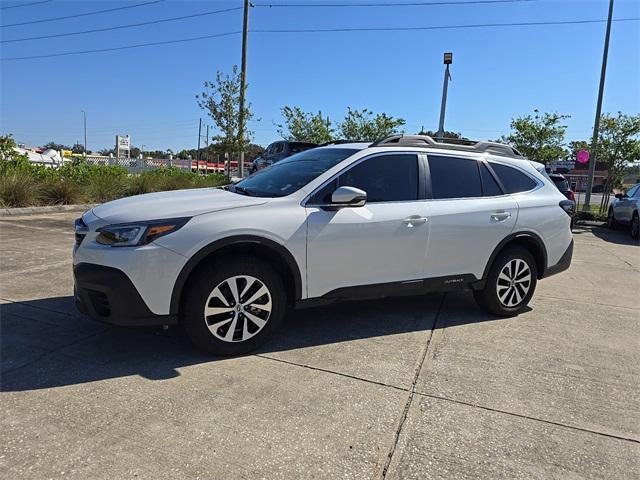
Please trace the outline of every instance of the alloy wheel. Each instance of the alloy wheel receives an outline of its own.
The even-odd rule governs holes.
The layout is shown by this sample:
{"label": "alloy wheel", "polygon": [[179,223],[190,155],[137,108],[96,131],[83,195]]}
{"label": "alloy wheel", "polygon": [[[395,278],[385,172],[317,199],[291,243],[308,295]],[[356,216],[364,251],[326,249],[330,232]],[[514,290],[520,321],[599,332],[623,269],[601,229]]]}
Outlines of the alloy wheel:
{"label": "alloy wheel", "polygon": [[255,277],[246,275],[241,275],[228,278],[221,282],[212,290],[207,299],[203,312],[206,326],[213,335],[224,342],[241,342],[249,339],[261,331],[268,322],[272,309],[272,299],[270,291],[264,283]]}
{"label": "alloy wheel", "polygon": [[504,265],[497,279],[497,293],[499,301],[505,306],[510,308],[519,305],[525,298],[531,287],[531,270],[527,262],[521,259],[513,259]]}

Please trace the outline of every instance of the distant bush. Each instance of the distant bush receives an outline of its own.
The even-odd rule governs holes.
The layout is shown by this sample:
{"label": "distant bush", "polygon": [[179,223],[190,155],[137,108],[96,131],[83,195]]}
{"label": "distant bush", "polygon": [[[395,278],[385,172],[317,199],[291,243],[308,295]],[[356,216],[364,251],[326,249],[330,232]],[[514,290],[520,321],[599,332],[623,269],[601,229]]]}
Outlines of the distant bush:
{"label": "distant bush", "polygon": [[37,183],[34,177],[28,170],[19,169],[3,170],[0,175],[0,202],[3,207],[24,207],[35,204],[37,198]]}
{"label": "distant bush", "polygon": [[122,197],[126,190],[126,184],[128,172],[124,167],[118,166],[94,166],[89,169],[87,180],[87,193],[91,199],[101,203],[116,199]]}
{"label": "distant bush", "polygon": [[217,174],[202,176],[198,174],[173,167],[165,167],[139,174],[130,175],[125,168],[115,165],[92,165],[83,158],[78,158],[57,168],[51,168],[31,163],[26,155],[20,154],[15,149],[15,143],[10,136],[0,136],[0,204],[4,207],[19,207],[40,204],[48,205],[71,204],[79,202],[100,203],[127,196],[170,190],[215,187],[227,184],[228,180],[225,176]]}

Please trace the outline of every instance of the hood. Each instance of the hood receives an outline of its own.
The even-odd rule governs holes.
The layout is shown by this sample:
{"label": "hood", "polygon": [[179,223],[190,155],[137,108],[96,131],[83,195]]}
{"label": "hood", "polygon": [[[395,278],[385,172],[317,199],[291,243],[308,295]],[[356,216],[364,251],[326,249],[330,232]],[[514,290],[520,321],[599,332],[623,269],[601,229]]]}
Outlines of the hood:
{"label": "hood", "polygon": [[267,203],[268,198],[250,197],[215,188],[203,188],[152,193],[123,198],[97,206],[91,211],[94,215],[109,224],[125,223],[169,218],[188,217],[218,211]]}

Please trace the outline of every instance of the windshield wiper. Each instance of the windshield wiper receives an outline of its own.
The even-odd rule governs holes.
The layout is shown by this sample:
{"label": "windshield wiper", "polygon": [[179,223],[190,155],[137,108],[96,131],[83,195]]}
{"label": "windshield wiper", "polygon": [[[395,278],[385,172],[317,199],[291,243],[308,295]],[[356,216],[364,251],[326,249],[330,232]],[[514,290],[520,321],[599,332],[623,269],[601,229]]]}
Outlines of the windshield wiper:
{"label": "windshield wiper", "polygon": [[246,188],[235,185],[234,188],[233,192],[243,194],[249,196],[255,196],[255,193],[250,190],[246,189]]}

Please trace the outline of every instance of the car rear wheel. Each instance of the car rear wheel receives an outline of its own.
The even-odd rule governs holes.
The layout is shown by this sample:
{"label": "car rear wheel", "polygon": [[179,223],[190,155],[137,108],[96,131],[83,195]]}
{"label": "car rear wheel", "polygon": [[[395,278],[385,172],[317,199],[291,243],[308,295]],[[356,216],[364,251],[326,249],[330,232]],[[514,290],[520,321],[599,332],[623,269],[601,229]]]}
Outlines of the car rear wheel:
{"label": "car rear wheel", "polygon": [[474,291],[474,296],[478,304],[490,313],[501,316],[515,316],[523,311],[532,297],[537,283],[537,270],[536,263],[532,255],[526,249],[519,247],[512,247],[500,253],[494,261],[492,265],[483,290]]}
{"label": "car rear wheel", "polygon": [[210,353],[220,355],[238,355],[254,350],[267,341],[282,324],[286,310],[286,296],[281,278],[271,266],[257,259],[243,258],[235,261],[224,260],[200,269],[189,283],[187,294],[183,303],[181,320],[189,337],[196,346]]}
{"label": "car rear wheel", "polygon": [[607,228],[611,229],[615,229],[617,225],[613,208],[609,208],[608,214],[607,217]]}
{"label": "car rear wheel", "polygon": [[634,212],[632,219],[631,226],[631,234],[632,238],[637,240],[640,236],[640,221],[638,212]]}

